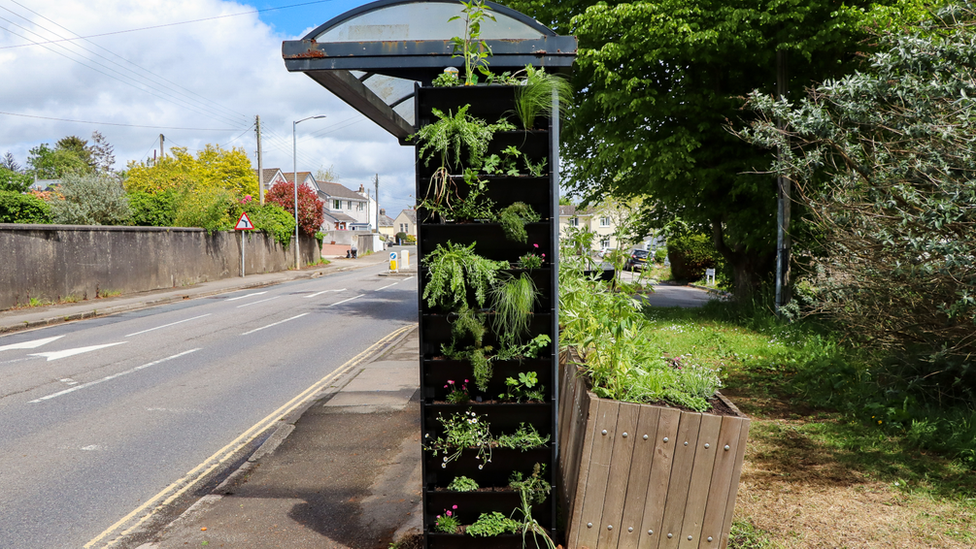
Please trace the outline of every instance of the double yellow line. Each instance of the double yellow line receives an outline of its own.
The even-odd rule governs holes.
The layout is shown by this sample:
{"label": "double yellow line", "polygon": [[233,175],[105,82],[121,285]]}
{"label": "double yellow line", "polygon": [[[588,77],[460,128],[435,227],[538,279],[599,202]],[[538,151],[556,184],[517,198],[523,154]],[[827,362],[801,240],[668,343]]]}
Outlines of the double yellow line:
{"label": "double yellow line", "polygon": [[[157,513],[193,488],[211,473],[232,459],[236,453],[248,445],[278,421],[306,403],[325,387],[409,330],[415,328],[417,324],[410,324],[399,329],[384,337],[317,382],[247,430],[234,440],[187,473],[181,478],[161,491],[83,546],[86,549],[91,549],[104,542],[102,548],[107,549],[115,546],[157,514]],[[111,537],[111,541],[104,541]]]}

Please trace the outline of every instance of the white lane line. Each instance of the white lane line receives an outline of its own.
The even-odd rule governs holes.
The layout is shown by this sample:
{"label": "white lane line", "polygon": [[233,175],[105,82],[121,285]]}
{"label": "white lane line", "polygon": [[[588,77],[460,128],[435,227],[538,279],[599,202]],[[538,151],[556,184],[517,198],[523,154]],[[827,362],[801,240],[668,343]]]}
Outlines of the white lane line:
{"label": "white lane line", "polygon": [[237,306],[236,308],[241,308],[273,300],[280,298],[281,297],[280,295],[256,301]]}
{"label": "white lane line", "polygon": [[251,334],[274,326],[279,325],[292,320],[305,316],[310,313],[303,313],[293,317],[276,322],[247,332],[241,334],[242,336]]}
{"label": "white lane line", "polygon": [[414,276],[411,276],[405,279],[403,280],[405,281],[409,281],[415,278]]}
{"label": "white lane line", "polygon": [[206,314],[191,318],[182,320],[168,324],[137,332],[130,334],[128,334],[124,337],[131,337],[137,335],[139,335],[156,330],[172,326],[186,322],[202,318],[211,315],[211,312]]}
{"label": "white lane line", "polygon": [[266,291],[262,291],[264,292],[258,292],[232,298],[226,299],[226,301],[233,301],[246,298],[264,294],[268,292]]}
{"label": "white lane line", "polygon": [[126,375],[169,361],[200,350],[200,348],[196,348],[133,368],[129,370],[114,374],[101,379],[74,386],[68,389],[30,401],[28,403],[38,403],[65,395],[75,391],[83,389]]}
{"label": "white lane line", "polygon": [[339,305],[359,298],[364,296],[366,294],[361,294],[356,296],[328,305],[328,307],[331,307]]}
{"label": "white lane line", "polygon": [[46,357],[48,361],[64,358],[113,346],[127,343],[126,341],[99,345],[76,348],[53,352],[32,353],[28,356]]}
{"label": "white lane line", "polygon": [[383,287],[379,288],[376,290],[373,291],[380,291],[389,288],[398,284],[398,281],[397,283],[393,283]]}
{"label": "white lane line", "polygon": [[325,293],[332,292],[339,292],[346,291],[345,287],[344,289],[331,290],[327,290],[321,291],[304,297],[307,298],[312,298]]}
{"label": "white lane line", "polygon": [[39,347],[43,345],[64,337],[65,336],[61,335],[42,339],[0,346],[0,351],[19,349],[31,349]]}

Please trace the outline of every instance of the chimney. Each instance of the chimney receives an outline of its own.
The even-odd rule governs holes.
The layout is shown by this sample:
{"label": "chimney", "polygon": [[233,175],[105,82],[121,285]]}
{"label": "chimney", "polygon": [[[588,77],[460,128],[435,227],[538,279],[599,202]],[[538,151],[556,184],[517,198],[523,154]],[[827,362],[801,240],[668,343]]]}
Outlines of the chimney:
{"label": "chimney", "polygon": [[385,208],[381,208],[379,211],[381,215],[386,215],[385,212]]}
{"label": "chimney", "polygon": [[360,186],[359,193],[363,193],[365,190],[363,185],[361,184]]}

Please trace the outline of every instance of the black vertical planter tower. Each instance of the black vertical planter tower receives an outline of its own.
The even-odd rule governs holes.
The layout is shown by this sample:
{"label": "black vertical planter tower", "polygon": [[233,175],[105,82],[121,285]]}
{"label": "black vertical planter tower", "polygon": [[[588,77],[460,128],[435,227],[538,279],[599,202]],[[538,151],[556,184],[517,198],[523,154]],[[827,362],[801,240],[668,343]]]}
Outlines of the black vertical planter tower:
{"label": "black vertical planter tower", "polygon": [[[552,167],[557,165],[551,122],[545,118],[540,126],[547,129],[503,131],[495,134],[488,153],[500,154],[507,146],[515,146],[534,163],[546,160],[543,176],[481,175],[488,185],[488,194],[498,210],[521,200],[542,216],[539,222],[527,224],[528,241],[524,244],[507,239],[498,220],[457,223],[430,218],[429,212],[418,207],[418,219],[420,360],[422,396],[422,430],[425,439],[442,435],[438,416],[471,410],[489,422],[493,436],[512,433],[523,423],[532,424],[541,435],[551,437],[546,447],[526,450],[494,448],[491,461],[480,468],[474,450],[465,450],[460,458],[448,463],[424,449],[423,494],[425,546],[433,549],[454,548],[522,548],[522,535],[483,537],[435,532],[436,517],[457,505],[456,513],[462,524],[470,525],[483,513],[496,511],[507,517],[521,519],[519,494],[507,488],[513,471],[529,476],[537,462],[545,466],[544,478],[554,487],[548,499],[532,508],[532,515],[555,540],[556,407],[556,329],[557,279],[555,265],[557,254],[558,188]],[[552,343],[535,359],[495,361],[488,390],[480,393],[475,386],[471,363],[444,359],[440,346],[451,341],[451,318],[441,310],[431,310],[422,297],[429,278],[422,262],[426,255],[447,242],[466,245],[475,244],[475,252],[484,258],[516,264],[520,256],[529,252],[546,255],[542,267],[528,271],[541,294],[535,309],[526,340],[545,333]],[[465,105],[470,105],[468,113],[492,124],[506,114],[514,125],[521,127],[514,113],[514,86],[420,87],[416,89],[416,119],[418,128],[435,121],[432,109],[455,113]],[[506,378],[534,370],[545,389],[545,400],[525,403],[499,402]],[[456,405],[446,403],[448,379],[459,383],[467,378],[472,399],[468,404]],[[416,168],[418,202],[426,196],[437,161],[427,167],[418,156]],[[474,492],[452,492],[445,488],[459,474],[474,479],[482,489]],[[497,341],[489,328],[484,344],[493,346]],[[531,533],[524,541],[534,548]],[[517,275],[523,272],[515,267],[509,271]]]}

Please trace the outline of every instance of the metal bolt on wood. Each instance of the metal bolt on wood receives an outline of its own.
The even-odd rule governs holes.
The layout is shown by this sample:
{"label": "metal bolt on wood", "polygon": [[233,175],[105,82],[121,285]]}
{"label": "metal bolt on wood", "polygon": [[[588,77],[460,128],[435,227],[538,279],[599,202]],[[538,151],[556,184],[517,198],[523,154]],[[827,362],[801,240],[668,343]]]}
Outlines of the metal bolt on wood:
{"label": "metal bolt on wood", "polygon": [[730,446],[729,445],[725,445],[724,448],[725,451],[729,451],[730,450]]}
{"label": "metal bolt on wood", "polygon": [[604,435],[604,436],[608,434],[608,431],[604,429],[603,431],[602,429],[602,435]]}
{"label": "metal bolt on wood", "polygon": [[587,527],[590,528],[592,528],[593,525],[592,522],[588,522],[590,523],[587,523]]}
{"label": "metal bolt on wood", "polygon": [[704,446],[705,449],[709,449],[710,448],[710,444],[709,443],[705,443]]}
{"label": "metal bolt on wood", "polygon": [[649,436],[645,434],[644,436],[643,434],[643,440],[648,440],[649,438]]}
{"label": "metal bolt on wood", "polygon": [[622,435],[623,438],[627,438],[628,437],[628,433],[626,432],[625,431]]}
{"label": "metal bolt on wood", "polygon": [[713,541],[713,537],[709,536],[707,539],[708,542],[712,542]]}
{"label": "metal bolt on wood", "polygon": [[628,532],[633,532],[634,528],[633,530],[633,527],[629,527],[628,530]]}
{"label": "metal bolt on wood", "polygon": [[607,525],[607,529],[610,530],[614,529],[613,528],[613,526],[611,525]]}
{"label": "metal bolt on wood", "polygon": [[664,437],[663,440],[663,442],[667,443],[669,441],[668,437]]}

